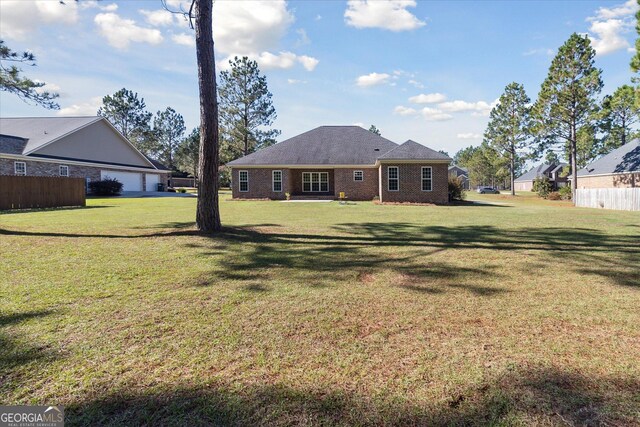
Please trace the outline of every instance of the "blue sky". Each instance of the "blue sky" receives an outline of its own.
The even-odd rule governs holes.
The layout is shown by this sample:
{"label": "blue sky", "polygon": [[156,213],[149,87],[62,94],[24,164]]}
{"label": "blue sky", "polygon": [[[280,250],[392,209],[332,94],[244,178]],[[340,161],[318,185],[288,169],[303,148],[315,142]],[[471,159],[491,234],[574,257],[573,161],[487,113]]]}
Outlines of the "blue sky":
{"label": "blue sky", "polygon": [[[385,137],[400,143],[410,138],[436,149],[443,149],[453,154],[462,147],[479,144],[492,105],[509,82],[522,82],[530,97],[534,100],[556,49],[574,32],[589,34],[597,50],[596,65],[603,70],[604,94],[613,92],[617,86],[630,82],[629,60],[633,53],[636,1],[434,1],[416,2],[411,0],[371,1],[215,1],[214,31],[217,63],[222,69],[231,55],[247,55],[257,60],[268,81],[278,116],[274,126],[282,130],[282,140],[323,124],[375,124]],[[124,87],[140,93],[153,113],[170,105],[185,117],[188,129],[197,126],[199,114],[193,32],[180,17],[163,11],[160,0],[99,2],[85,0],[60,6],[57,0],[31,1],[0,0],[0,35],[12,49],[34,51],[39,66],[26,69],[29,76],[46,82],[60,94],[61,111],[49,111],[27,104],[10,94],[0,91],[0,116],[94,115],[102,97]],[[175,10],[182,6],[180,0],[167,0]]]}

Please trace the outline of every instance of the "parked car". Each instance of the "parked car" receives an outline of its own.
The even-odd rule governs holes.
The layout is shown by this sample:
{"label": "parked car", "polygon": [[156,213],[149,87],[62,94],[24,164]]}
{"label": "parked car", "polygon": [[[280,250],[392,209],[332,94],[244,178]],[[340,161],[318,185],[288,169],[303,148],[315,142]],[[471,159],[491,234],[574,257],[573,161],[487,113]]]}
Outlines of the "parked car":
{"label": "parked car", "polygon": [[494,188],[495,187],[484,186],[480,186],[482,187],[478,187],[477,192],[480,194],[500,194],[500,191]]}

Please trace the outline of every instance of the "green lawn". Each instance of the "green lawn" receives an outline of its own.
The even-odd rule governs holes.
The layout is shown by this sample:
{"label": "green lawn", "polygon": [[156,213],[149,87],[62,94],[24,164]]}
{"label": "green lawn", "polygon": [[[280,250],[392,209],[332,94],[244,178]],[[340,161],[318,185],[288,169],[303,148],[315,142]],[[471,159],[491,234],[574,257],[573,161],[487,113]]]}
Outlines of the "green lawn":
{"label": "green lawn", "polygon": [[420,206],[381,206],[370,203],[295,203],[230,201],[225,193],[221,205],[225,232],[210,238],[194,232],[195,198],[92,199],[86,208],[0,214],[0,404],[65,404],[68,425],[600,425],[640,425],[640,214],[575,208],[564,202],[542,201],[526,193],[518,197],[469,194],[472,198],[500,205]]}

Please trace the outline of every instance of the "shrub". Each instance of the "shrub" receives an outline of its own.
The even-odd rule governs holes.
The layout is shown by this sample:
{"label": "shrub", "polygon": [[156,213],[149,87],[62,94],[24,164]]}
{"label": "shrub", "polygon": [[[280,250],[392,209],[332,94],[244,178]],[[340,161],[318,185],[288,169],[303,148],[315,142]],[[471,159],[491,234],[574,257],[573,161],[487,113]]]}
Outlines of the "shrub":
{"label": "shrub", "polygon": [[449,201],[461,201],[465,199],[466,195],[463,185],[462,181],[457,177],[449,176],[448,181],[448,189]]}
{"label": "shrub", "polygon": [[107,178],[97,181],[91,181],[89,184],[89,189],[92,194],[100,196],[114,196],[118,195],[122,192],[123,184],[114,178]]}
{"label": "shrub", "polygon": [[231,185],[231,171],[228,167],[224,167],[219,170],[219,187],[223,188],[226,187],[230,187]]}
{"label": "shrub", "polygon": [[550,192],[549,194],[548,192],[547,199],[550,200],[561,200],[562,198],[561,194],[558,192]]}
{"label": "shrub", "polygon": [[571,200],[572,198],[572,194],[571,187],[569,186],[564,186],[559,189],[559,193],[563,201],[564,200]]}
{"label": "shrub", "polygon": [[185,193],[188,191],[184,188],[178,188],[177,191],[179,193]]}
{"label": "shrub", "polygon": [[539,197],[547,198],[549,193],[551,192],[552,188],[549,178],[545,176],[536,178],[533,182],[533,191],[537,193]]}

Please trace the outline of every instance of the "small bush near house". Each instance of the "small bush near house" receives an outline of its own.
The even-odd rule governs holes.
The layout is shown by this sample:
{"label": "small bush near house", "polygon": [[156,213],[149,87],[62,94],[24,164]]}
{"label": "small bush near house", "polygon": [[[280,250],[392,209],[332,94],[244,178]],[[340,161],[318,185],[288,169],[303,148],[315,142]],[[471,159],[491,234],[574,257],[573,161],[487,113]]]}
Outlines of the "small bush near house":
{"label": "small bush near house", "polygon": [[540,177],[536,178],[533,182],[533,191],[537,193],[539,197],[545,198],[546,199],[551,191],[552,187],[548,177],[544,176],[545,177]]}
{"label": "small bush near house", "polygon": [[184,188],[178,188],[177,191],[179,193],[185,193],[188,191]]}
{"label": "small bush near house", "polygon": [[561,200],[562,198],[559,192],[550,192],[547,197],[548,200]]}
{"label": "small bush near house", "polygon": [[460,201],[464,200],[466,196],[462,181],[457,177],[449,176],[448,183],[448,187],[449,201]]}
{"label": "small bush near house", "polygon": [[99,196],[114,196],[118,195],[122,192],[123,184],[114,178],[107,178],[97,181],[91,181],[89,184],[89,189],[91,194]]}
{"label": "small bush near house", "polygon": [[571,187],[567,186],[563,187],[561,187],[558,191],[563,201],[564,200],[571,200],[572,198],[572,194]]}

